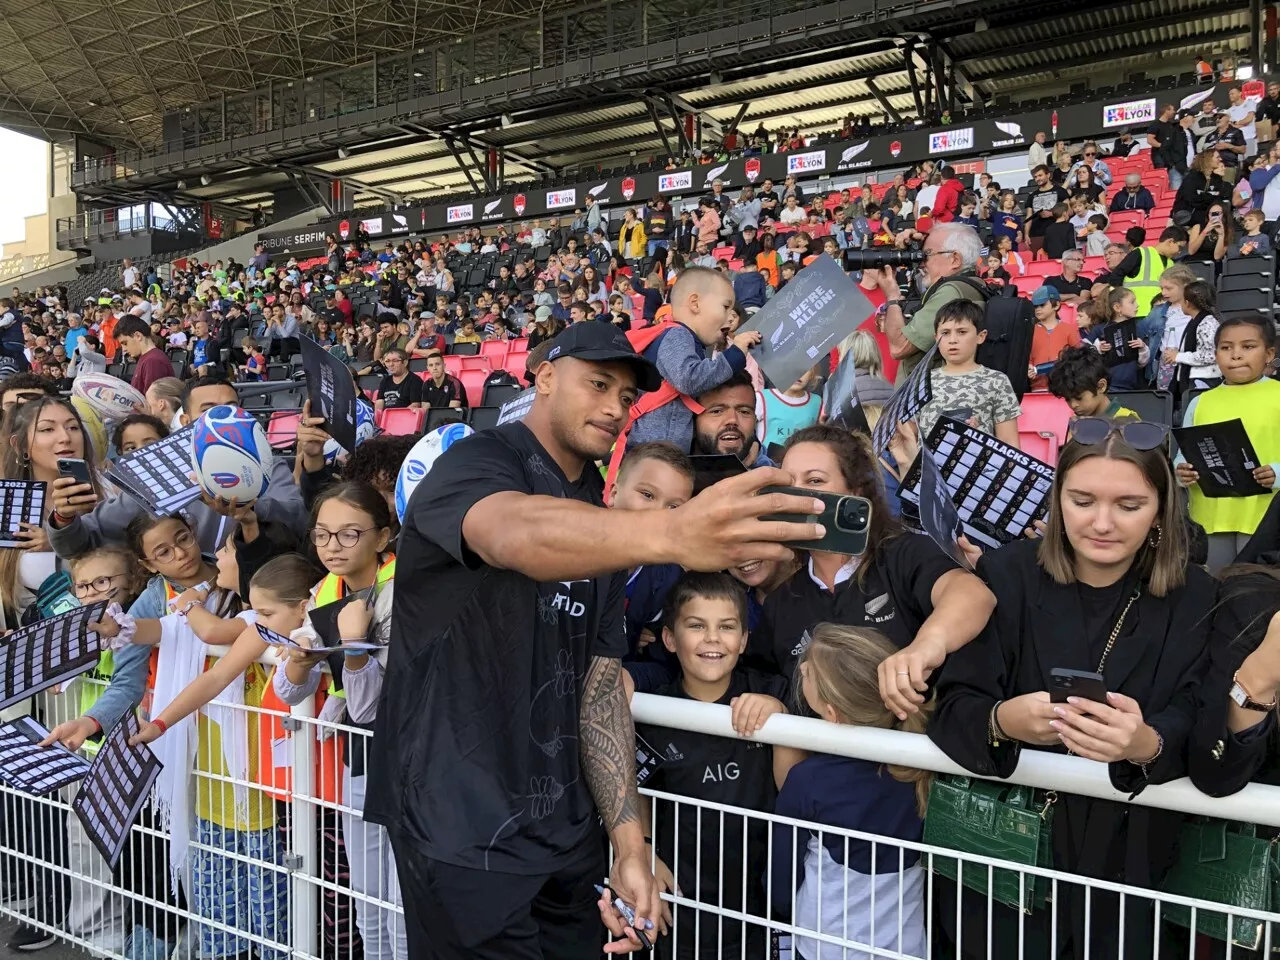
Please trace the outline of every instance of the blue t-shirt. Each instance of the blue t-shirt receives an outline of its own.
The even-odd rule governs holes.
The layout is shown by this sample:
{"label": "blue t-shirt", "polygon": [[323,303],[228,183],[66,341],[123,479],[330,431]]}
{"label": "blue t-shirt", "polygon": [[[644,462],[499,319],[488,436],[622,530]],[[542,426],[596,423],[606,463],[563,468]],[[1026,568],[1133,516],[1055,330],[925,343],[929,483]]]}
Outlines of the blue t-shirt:
{"label": "blue t-shirt", "polygon": [[193,367],[205,366],[208,362],[208,346],[209,342],[207,338],[204,340],[195,340],[191,342],[191,363]]}

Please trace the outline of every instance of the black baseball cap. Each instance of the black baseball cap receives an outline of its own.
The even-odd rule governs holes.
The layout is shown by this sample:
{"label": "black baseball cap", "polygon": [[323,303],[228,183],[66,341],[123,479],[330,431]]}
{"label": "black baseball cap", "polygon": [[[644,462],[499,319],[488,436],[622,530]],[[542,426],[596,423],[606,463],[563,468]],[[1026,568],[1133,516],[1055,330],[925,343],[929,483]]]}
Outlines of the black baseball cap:
{"label": "black baseball cap", "polygon": [[599,362],[628,362],[636,373],[638,387],[645,391],[657,390],[661,385],[662,379],[655,365],[634,349],[624,333],[612,323],[590,320],[586,320],[569,326],[552,340],[546,359],[552,361],[566,357]]}

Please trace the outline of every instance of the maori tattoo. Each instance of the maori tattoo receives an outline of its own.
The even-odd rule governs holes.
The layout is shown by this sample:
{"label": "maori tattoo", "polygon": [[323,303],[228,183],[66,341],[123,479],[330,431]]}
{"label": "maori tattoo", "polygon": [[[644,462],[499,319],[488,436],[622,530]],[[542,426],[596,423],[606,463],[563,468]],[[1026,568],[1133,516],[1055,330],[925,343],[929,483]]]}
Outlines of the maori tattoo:
{"label": "maori tattoo", "polygon": [[580,753],[585,779],[606,829],[611,832],[623,824],[639,821],[639,800],[635,766],[635,736],[633,722],[621,678],[621,665],[618,659],[593,657],[587,667],[580,716]]}

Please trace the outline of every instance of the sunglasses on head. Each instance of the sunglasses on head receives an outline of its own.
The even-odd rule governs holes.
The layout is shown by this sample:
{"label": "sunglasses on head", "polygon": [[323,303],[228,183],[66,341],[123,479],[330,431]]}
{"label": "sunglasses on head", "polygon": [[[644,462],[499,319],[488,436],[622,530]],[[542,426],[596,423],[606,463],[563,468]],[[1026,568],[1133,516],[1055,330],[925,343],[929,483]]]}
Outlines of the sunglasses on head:
{"label": "sunglasses on head", "polygon": [[1153,450],[1163,445],[1169,428],[1162,424],[1130,420],[1115,422],[1104,418],[1094,417],[1086,417],[1071,421],[1068,432],[1069,438],[1085,445],[1094,445],[1105,442],[1112,434],[1118,433],[1123,441],[1136,450]]}

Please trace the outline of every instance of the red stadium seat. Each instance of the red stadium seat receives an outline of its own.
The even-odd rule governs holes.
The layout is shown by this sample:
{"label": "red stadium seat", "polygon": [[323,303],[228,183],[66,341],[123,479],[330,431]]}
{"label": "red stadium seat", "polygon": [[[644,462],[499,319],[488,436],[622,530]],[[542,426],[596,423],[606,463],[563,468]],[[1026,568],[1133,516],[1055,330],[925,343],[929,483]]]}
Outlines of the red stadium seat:
{"label": "red stadium seat", "polygon": [[723,259],[728,259],[732,258],[734,254],[734,250],[733,246],[727,246],[723,245],[717,247],[712,250],[712,255],[716,260]]}
{"label": "red stadium seat", "polygon": [[527,363],[528,351],[512,351],[507,354],[504,360],[503,369],[515,376],[519,379],[523,380]]}
{"label": "red stadium seat", "polygon": [[272,412],[267,429],[268,442],[273,449],[280,450],[289,449],[294,445],[296,438],[296,433],[301,417],[300,413],[279,410]]}
{"label": "red stadium seat", "polygon": [[[496,340],[492,341],[486,341],[481,344],[479,357],[490,359],[491,363],[495,361],[500,364],[502,359],[509,351],[509,344],[507,341]],[[464,365],[464,369],[468,368]]]}
{"label": "red stadium seat", "polygon": [[508,352],[513,352],[527,351],[528,347],[528,337],[518,337],[508,340]]}
{"label": "red stadium seat", "polygon": [[492,364],[489,356],[481,355],[474,356],[462,356],[462,372],[473,370],[478,370],[488,373],[492,368]]}
{"label": "red stadium seat", "polygon": [[1023,277],[1036,277],[1040,278],[1059,275],[1061,271],[1061,266],[1059,261],[1053,260],[1044,260],[1042,261],[1033,261],[1027,264]]}
{"label": "red stadium seat", "polygon": [[1013,277],[1013,283],[1017,290],[1020,296],[1028,296],[1041,286],[1043,286],[1044,277],[1029,275],[1028,276]]}
{"label": "red stadium seat", "polygon": [[1056,466],[1059,446],[1058,438],[1050,433],[1038,433],[1026,431],[1020,429],[1018,435],[1019,447],[1022,452],[1041,461]]}
{"label": "red stadium seat", "polygon": [[380,426],[384,433],[391,435],[406,436],[422,433],[427,411],[421,409],[399,408],[383,409]]}
{"label": "red stadium seat", "polygon": [[443,356],[447,374],[457,377],[463,369],[462,362],[464,358],[459,355],[447,354]]}
{"label": "red stadium seat", "polygon": [[1093,257],[1085,257],[1083,273],[1091,277],[1107,271],[1107,265],[1104,257],[1098,256]]}
{"label": "red stadium seat", "polygon": [[1120,211],[1110,215],[1109,228],[1116,229],[1122,228],[1127,229],[1133,226],[1143,226],[1147,217],[1144,212],[1140,210],[1129,210],[1127,211]]}
{"label": "red stadium seat", "polygon": [[1022,413],[1018,420],[1019,433],[1047,434],[1056,438],[1059,446],[1063,445],[1066,441],[1068,425],[1073,415],[1066,401],[1043,390],[1025,393],[1021,405]]}
{"label": "red stadium seat", "polygon": [[477,369],[464,369],[459,377],[466,391],[469,406],[473,409],[482,405],[484,385],[490,374],[488,369],[481,370]]}

